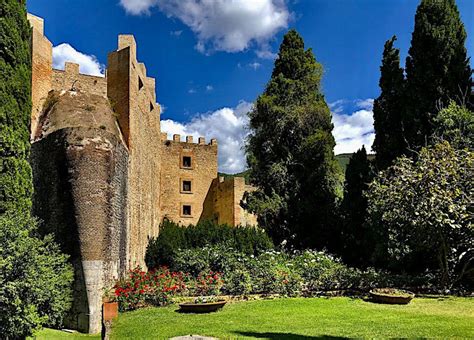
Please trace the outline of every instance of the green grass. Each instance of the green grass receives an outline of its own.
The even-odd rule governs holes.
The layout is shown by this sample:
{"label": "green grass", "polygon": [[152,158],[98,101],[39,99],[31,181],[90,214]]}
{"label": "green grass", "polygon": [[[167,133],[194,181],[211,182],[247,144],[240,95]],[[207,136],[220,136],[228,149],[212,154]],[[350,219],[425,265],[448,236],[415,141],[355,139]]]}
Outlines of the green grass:
{"label": "green grass", "polygon": [[28,339],[47,340],[56,340],[65,339],[72,340],[77,339],[82,340],[89,339],[87,340],[97,339],[101,339],[100,334],[92,335],[77,333],[71,333],[58,330],[48,329],[46,328],[35,334],[35,337]]}
{"label": "green grass", "polygon": [[358,299],[342,298],[293,298],[291,299],[263,300],[228,304],[220,312],[208,314],[182,314],[176,312],[177,306],[171,306],[164,308],[148,308],[121,314],[113,326],[112,339],[131,339],[166,338],[180,335],[195,334],[226,338],[246,337],[253,338],[282,339],[294,338],[369,337],[448,338],[474,338],[474,299],[464,298],[429,299],[416,298],[407,306],[375,304]]}

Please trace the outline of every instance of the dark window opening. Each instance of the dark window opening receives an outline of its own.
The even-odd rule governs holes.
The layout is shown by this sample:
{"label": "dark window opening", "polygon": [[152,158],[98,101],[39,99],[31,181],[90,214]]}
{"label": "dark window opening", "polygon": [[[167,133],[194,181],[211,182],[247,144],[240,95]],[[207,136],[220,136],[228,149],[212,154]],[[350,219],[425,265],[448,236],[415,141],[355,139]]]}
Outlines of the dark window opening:
{"label": "dark window opening", "polygon": [[191,181],[183,181],[182,184],[182,188],[184,192],[191,192]]}
{"label": "dark window opening", "polygon": [[150,111],[153,111],[154,107],[152,103],[150,101]]}
{"label": "dark window opening", "polygon": [[144,84],[143,83],[140,77],[139,77],[138,81],[139,79],[138,89],[141,90],[142,89]]}
{"label": "dark window opening", "polygon": [[189,205],[183,205],[183,215],[188,216],[192,215],[191,214],[191,206]]}
{"label": "dark window opening", "polygon": [[190,168],[192,166],[191,157],[189,156],[183,156],[182,163],[183,163],[183,167],[186,167]]}

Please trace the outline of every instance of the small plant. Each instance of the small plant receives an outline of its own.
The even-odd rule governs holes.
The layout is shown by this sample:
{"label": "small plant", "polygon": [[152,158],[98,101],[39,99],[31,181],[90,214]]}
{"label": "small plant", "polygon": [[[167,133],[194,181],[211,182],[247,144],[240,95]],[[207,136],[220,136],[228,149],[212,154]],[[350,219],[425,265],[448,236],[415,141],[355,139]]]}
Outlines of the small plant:
{"label": "small plant", "polygon": [[220,301],[218,297],[216,296],[200,296],[194,299],[194,303],[197,304],[212,303]]}
{"label": "small plant", "polygon": [[103,290],[103,302],[115,302],[116,300],[115,292],[114,290],[110,288],[104,287]]}
{"label": "small plant", "polygon": [[43,105],[43,112],[49,112],[59,100],[59,96],[58,92],[54,91],[51,91],[46,98]]}

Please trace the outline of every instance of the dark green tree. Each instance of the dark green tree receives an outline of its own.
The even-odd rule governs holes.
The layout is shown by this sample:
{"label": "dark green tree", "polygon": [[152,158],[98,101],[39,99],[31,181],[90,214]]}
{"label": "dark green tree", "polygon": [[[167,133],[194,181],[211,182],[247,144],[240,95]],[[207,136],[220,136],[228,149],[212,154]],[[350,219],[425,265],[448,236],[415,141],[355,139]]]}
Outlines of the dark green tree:
{"label": "dark green tree", "polygon": [[29,133],[29,125],[31,110],[31,75],[30,42],[31,30],[27,20],[25,0],[1,0],[0,5],[0,333],[2,338],[11,339],[23,339],[43,325],[60,325],[66,312],[70,306],[71,287],[73,272],[66,256],[61,254],[58,247],[53,241],[51,236],[40,237],[37,230],[36,221],[30,217],[32,188],[32,171],[28,161],[30,148]]}
{"label": "dark green tree", "polygon": [[329,244],[333,214],[338,197],[342,194],[341,173],[333,152],[335,144],[332,132],[331,114],[321,91],[322,66],[316,61],[311,49],[305,50],[303,39],[295,30],[290,30],[284,37],[274,67],[271,78],[263,94],[258,97],[253,110],[249,113],[251,133],[246,148],[251,182],[258,187],[257,191],[246,194],[246,208],[258,215],[259,224],[267,229],[276,242],[287,240],[298,246],[325,246]]}
{"label": "dark green tree", "polygon": [[0,2],[0,150],[0,215],[9,210],[13,210],[19,213],[29,214],[31,207],[32,181],[32,173],[28,160],[30,147],[29,136],[29,126],[31,111],[31,72],[30,49],[30,27],[26,17],[25,1],[9,0]]}
{"label": "dark green tree", "polygon": [[393,160],[404,153],[406,146],[403,135],[402,128],[402,116],[404,100],[404,88],[405,84],[403,70],[400,66],[400,61],[399,50],[393,47],[396,37],[394,36],[385,43],[381,68],[381,75],[379,83],[381,94],[374,102],[374,106],[373,110],[374,120],[375,138],[373,148],[376,153],[376,159],[377,167],[382,170],[390,166]]}
{"label": "dark green tree", "polygon": [[404,128],[409,149],[416,150],[430,143],[436,126],[433,121],[439,110],[448,105],[450,100],[454,100],[460,104],[466,104],[470,109],[471,81],[471,72],[470,63],[465,46],[466,32],[454,0],[422,0],[417,9],[415,20],[415,25],[408,57],[406,61],[406,71],[407,105],[404,114]]}
{"label": "dark green tree", "polygon": [[355,265],[368,265],[372,254],[374,241],[372,237],[372,233],[366,227],[364,223],[366,218],[367,204],[367,199],[363,194],[367,189],[369,184],[374,177],[373,167],[371,163],[368,159],[365,147],[364,146],[352,155],[346,170],[345,179],[344,198],[341,205],[343,216],[343,225],[340,243],[343,247],[341,254],[346,261]]}

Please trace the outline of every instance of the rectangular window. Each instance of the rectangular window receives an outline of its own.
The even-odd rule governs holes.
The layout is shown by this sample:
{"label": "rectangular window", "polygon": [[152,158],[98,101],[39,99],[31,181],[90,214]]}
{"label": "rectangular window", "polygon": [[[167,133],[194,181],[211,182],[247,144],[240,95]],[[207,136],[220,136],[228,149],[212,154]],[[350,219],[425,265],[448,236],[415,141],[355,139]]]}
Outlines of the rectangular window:
{"label": "rectangular window", "polygon": [[190,180],[183,180],[182,185],[182,191],[185,192],[190,192],[192,191],[191,182]]}
{"label": "rectangular window", "polygon": [[190,156],[183,156],[182,159],[182,166],[186,168],[191,168],[192,166],[192,161]]}
{"label": "rectangular window", "polygon": [[183,216],[191,216],[191,205],[183,205],[182,208],[182,212]]}

